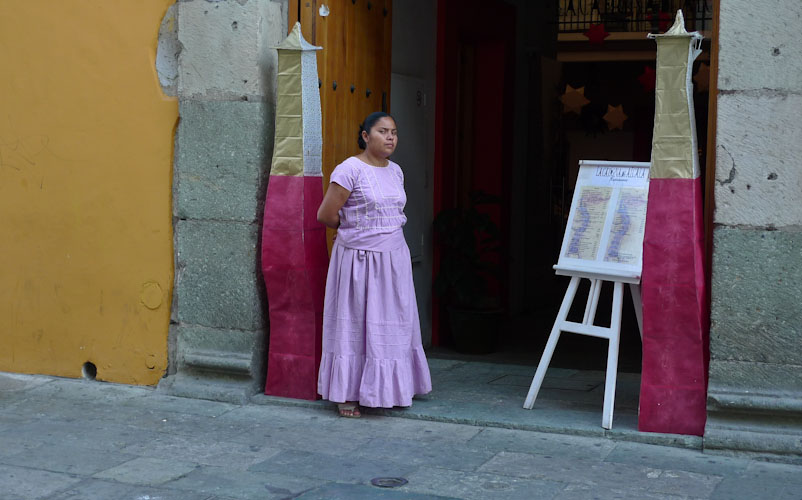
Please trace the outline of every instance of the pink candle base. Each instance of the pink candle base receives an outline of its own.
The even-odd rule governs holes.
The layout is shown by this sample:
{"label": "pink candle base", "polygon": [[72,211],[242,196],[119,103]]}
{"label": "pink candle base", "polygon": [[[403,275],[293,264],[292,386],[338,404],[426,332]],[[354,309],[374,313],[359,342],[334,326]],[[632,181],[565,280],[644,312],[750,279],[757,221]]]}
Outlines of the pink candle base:
{"label": "pink candle base", "polygon": [[322,317],[326,275],[328,263],[325,227],[316,221],[317,209],[323,197],[321,177],[277,176],[270,177],[266,200],[262,239],[262,270],[266,287],[269,306],[270,327],[265,394],[270,395],[311,400],[317,399],[317,375],[321,353]]}
{"label": "pink candle base", "polygon": [[709,351],[708,323],[709,318],[704,270],[704,256],[702,190],[700,179],[653,179],[650,182],[644,245],[642,280],[643,324],[643,363],[640,394],[639,430],[651,432],[703,435],[706,417],[706,398]]}

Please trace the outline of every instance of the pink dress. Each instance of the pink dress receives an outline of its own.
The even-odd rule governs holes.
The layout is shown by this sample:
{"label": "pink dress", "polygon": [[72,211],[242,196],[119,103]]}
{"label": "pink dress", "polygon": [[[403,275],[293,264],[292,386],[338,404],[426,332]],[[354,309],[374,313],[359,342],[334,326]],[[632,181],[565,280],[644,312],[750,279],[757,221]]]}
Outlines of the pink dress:
{"label": "pink dress", "polygon": [[401,168],[390,160],[388,167],[373,167],[352,156],[336,167],[330,179],[352,193],[339,213],[340,224],[329,264],[323,315],[323,346],[318,381],[318,391],[322,397],[334,402],[357,401],[363,406],[376,407],[411,406],[413,395],[431,392],[430,373],[421,342],[420,326],[412,275],[411,257],[401,229],[407,220],[403,212],[406,201]]}

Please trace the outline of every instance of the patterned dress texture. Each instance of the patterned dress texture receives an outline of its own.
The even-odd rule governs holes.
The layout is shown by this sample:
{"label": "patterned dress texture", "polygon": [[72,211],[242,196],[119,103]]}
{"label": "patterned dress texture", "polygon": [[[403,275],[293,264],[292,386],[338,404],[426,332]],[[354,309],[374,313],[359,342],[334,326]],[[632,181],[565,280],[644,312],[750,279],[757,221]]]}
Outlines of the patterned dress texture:
{"label": "patterned dress texture", "polygon": [[421,342],[420,324],[413,282],[410,252],[402,233],[406,218],[403,211],[406,201],[401,168],[391,160],[387,167],[374,167],[353,156],[336,167],[330,180],[352,192],[339,214],[340,226],[332,251],[326,286],[323,320],[323,346],[318,381],[318,392],[324,398],[334,402],[358,401],[361,406],[376,407],[411,406],[413,395],[431,392],[430,373]]}

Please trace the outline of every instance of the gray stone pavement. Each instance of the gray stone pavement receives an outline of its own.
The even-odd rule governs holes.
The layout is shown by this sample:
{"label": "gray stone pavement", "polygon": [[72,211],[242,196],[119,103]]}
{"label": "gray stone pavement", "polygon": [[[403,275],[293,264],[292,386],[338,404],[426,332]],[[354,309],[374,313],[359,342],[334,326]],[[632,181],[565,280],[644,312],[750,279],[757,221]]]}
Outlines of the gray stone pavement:
{"label": "gray stone pavement", "polygon": [[[478,403],[467,394],[446,394],[442,369],[459,379],[461,364],[432,362],[436,380],[443,380],[440,390],[407,410],[367,415],[358,420],[338,418],[328,405],[295,406],[262,396],[245,406],[167,396],[154,389],[80,380],[0,373],[0,497],[4,500],[31,499],[63,500],[120,499],[140,500],[197,499],[205,500],[260,499],[555,499],[622,498],[626,499],[731,498],[802,499],[802,466],[707,454],[693,448],[639,443],[627,438],[628,434],[578,435],[503,427],[504,419],[491,419],[484,425],[438,421],[435,409],[463,398]],[[479,424],[488,418],[486,408],[479,417],[471,417],[471,407],[462,406],[446,418]],[[400,476],[408,481],[403,487],[388,489],[371,486],[371,478]],[[492,367],[467,365],[464,370],[488,374]],[[537,409],[522,414],[537,419]],[[505,408],[497,399],[487,404]]]}
{"label": "gray stone pavement", "polygon": [[[375,410],[374,414],[435,421],[587,436],[610,437],[615,439],[700,449],[702,445],[701,437],[637,432],[637,420],[640,374],[618,373],[613,428],[607,431],[601,427],[605,372],[557,368],[549,368],[533,410],[524,410],[522,406],[536,368],[532,365],[479,361],[488,357],[459,355],[453,359],[429,357],[429,362],[433,383],[433,390],[430,394],[416,398],[415,404],[409,409]],[[259,404],[277,404],[312,407],[324,407],[330,404],[322,401],[313,402],[292,400],[259,395],[252,398],[252,402]]]}

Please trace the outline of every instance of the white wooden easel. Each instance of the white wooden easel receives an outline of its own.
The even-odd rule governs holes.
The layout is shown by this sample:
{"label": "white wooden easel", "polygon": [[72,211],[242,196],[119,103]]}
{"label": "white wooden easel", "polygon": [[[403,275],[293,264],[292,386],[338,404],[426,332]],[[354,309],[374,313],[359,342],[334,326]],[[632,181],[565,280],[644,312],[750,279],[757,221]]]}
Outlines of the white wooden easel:
{"label": "white wooden easel", "polygon": [[[623,304],[623,283],[629,283],[639,330],[642,337],[642,308],[640,294],[639,277],[622,277],[602,276],[595,274],[572,274],[572,277],[538,366],[524,404],[524,409],[532,409],[542,384],[561,332],[567,332],[608,339],[608,349],[602,421],[602,428],[612,429],[613,412],[616,382],[621,320]],[[610,281],[614,283],[611,323],[609,327],[602,327],[594,325],[595,316],[603,281]],[[568,321],[567,318],[581,279],[589,279],[591,283],[582,323]]]}

